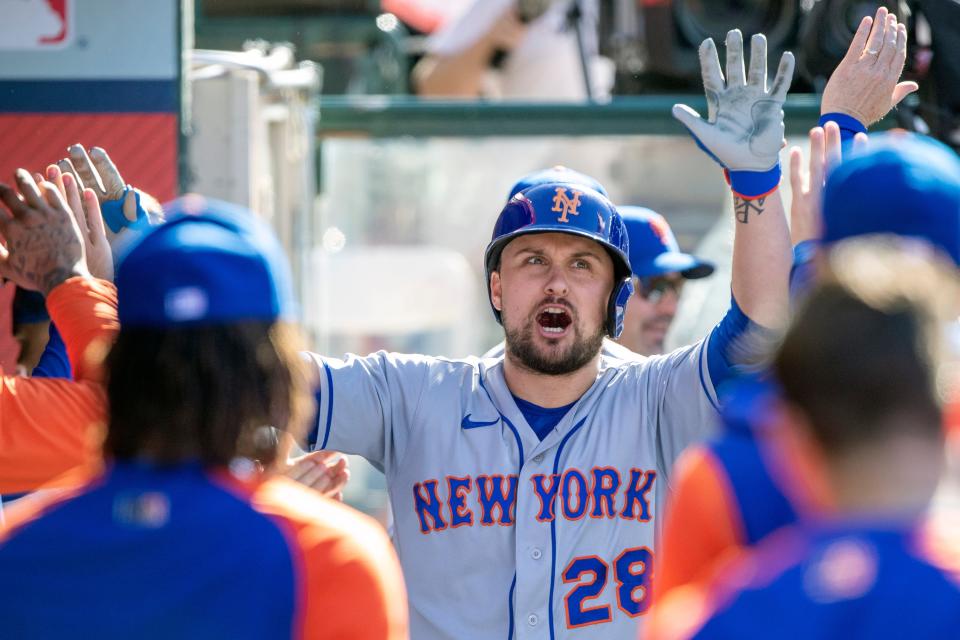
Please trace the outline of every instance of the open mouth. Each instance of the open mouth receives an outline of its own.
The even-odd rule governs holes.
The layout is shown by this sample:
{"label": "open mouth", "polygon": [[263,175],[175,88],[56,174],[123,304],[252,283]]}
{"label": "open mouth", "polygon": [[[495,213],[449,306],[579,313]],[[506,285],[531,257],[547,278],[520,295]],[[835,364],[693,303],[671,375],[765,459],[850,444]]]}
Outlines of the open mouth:
{"label": "open mouth", "polygon": [[572,318],[569,312],[565,308],[554,306],[549,306],[540,311],[535,319],[545,335],[562,335],[572,323]]}

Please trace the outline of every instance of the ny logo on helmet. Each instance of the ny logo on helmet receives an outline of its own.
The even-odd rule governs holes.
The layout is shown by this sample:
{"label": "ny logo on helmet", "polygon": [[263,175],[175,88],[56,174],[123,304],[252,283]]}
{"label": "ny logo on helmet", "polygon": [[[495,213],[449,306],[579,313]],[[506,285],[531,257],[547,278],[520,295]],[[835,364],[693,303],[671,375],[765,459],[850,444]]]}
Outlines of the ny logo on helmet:
{"label": "ny logo on helmet", "polygon": [[562,187],[556,187],[556,194],[553,199],[553,206],[551,211],[561,213],[558,222],[569,223],[568,215],[579,215],[578,209],[581,203],[580,200],[581,192],[576,190],[572,190],[573,197],[568,197],[566,188]]}

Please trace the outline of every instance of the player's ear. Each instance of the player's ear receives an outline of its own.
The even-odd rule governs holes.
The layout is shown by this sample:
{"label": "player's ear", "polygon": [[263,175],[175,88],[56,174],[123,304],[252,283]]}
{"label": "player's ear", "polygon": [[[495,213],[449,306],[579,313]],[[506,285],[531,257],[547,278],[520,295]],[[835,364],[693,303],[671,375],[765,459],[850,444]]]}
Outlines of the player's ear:
{"label": "player's ear", "polygon": [[490,277],[490,288],[491,302],[494,308],[498,311],[502,311],[502,286],[499,271],[492,271]]}

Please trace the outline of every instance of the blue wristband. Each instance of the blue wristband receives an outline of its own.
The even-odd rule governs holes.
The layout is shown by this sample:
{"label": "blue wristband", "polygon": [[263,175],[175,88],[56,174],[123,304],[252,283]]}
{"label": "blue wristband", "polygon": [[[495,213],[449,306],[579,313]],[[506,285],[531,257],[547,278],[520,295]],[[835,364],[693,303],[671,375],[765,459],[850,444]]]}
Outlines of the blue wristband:
{"label": "blue wristband", "polygon": [[[123,229],[147,217],[147,213],[142,207],[140,199],[140,192],[127,185],[119,199],[109,200],[101,204],[101,208],[102,216],[109,229],[114,233],[118,233]],[[136,206],[136,221],[131,221],[123,214],[123,204],[126,198],[127,193],[133,189]]]}
{"label": "blue wristband", "polygon": [[752,200],[766,197],[778,188],[781,178],[781,167],[779,163],[767,171],[726,171],[726,176],[734,194],[745,200]]}
{"label": "blue wristband", "polygon": [[854,117],[838,112],[833,112],[821,115],[818,126],[822,127],[829,122],[834,122],[838,125],[841,135],[841,141],[844,143],[851,141],[857,133],[867,133],[867,127]]}

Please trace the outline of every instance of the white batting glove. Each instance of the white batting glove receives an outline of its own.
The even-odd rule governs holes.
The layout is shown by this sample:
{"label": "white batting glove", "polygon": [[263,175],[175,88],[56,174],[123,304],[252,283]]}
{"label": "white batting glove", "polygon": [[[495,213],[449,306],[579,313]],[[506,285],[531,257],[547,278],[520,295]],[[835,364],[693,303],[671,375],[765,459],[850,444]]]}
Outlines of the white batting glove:
{"label": "white batting glove", "polygon": [[784,146],[784,115],[782,109],[792,78],[794,69],[794,56],[789,52],[783,53],[771,90],[767,91],[767,44],[765,36],[757,34],[752,37],[749,75],[745,75],[742,34],[738,29],[728,32],[726,41],[727,59],[725,80],[721,70],[716,47],[712,39],[706,39],[699,48],[702,75],[708,106],[708,116],[705,122],[696,111],[685,105],[678,104],[673,107],[673,114],[688,130],[702,149],[729,172],[767,172],[779,166],[779,150]]}

